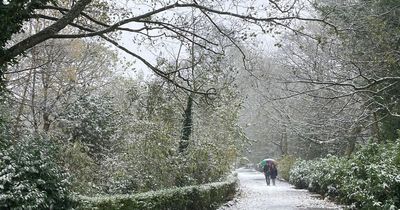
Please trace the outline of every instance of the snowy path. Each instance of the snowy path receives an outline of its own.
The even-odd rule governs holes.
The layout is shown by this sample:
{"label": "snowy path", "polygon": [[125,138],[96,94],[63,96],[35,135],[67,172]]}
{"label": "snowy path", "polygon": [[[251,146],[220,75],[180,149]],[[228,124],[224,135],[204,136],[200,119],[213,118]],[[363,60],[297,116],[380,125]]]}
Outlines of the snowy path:
{"label": "snowy path", "polygon": [[281,182],[277,180],[276,186],[267,186],[263,174],[251,169],[237,169],[238,177],[240,181],[240,187],[241,191],[239,196],[235,200],[218,209],[220,210],[281,210],[303,209],[309,210],[335,209],[341,209],[340,207],[332,203],[316,198],[317,196],[310,193],[306,190],[299,190],[292,188],[294,187],[285,182]]}

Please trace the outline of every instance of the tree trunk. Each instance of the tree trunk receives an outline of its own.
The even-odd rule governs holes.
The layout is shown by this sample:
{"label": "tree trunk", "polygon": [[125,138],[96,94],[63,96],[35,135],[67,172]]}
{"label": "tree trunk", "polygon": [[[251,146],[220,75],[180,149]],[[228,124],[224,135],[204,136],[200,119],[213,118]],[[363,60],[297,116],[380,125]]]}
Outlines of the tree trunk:
{"label": "tree trunk", "polygon": [[13,129],[13,135],[16,137],[14,138],[19,138],[20,131],[19,133],[19,131],[21,119],[21,115],[23,114],[24,107],[26,102],[27,92],[31,77],[33,69],[32,71],[32,68],[29,72],[25,83],[27,84],[25,85],[21,101],[19,105],[19,106],[16,118],[15,119],[15,123]]}
{"label": "tree trunk", "polygon": [[282,135],[282,155],[284,156],[288,154],[288,146],[287,133],[287,129],[285,125],[284,130],[284,131]]}
{"label": "tree trunk", "polygon": [[43,130],[46,134],[49,131],[51,122],[50,119],[50,110],[48,101],[49,87],[50,86],[49,81],[49,68],[46,68],[46,70],[43,70],[42,75],[43,94],[43,100],[42,105],[43,103],[43,112],[42,116],[43,124]]}
{"label": "tree trunk", "polygon": [[184,152],[187,148],[189,144],[190,137],[192,130],[192,115],[193,101],[193,97],[191,93],[188,98],[188,100],[186,108],[184,114],[184,120],[183,124],[182,131],[181,139],[179,143],[179,151],[180,153]]}
{"label": "tree trunk", "polygon": [[354,152],[357,141],[357,139],[362,130],[361,127],[355,127],[352,132],[352,134],[349,139],[348,137],[348,142],[346,150],[346,156],[349,157],[350,157],[353,152]]}
{"label": "tree trunk", "polygon": [[379,123],[378,116],[378,115],[375,111],[373,114],[373,122],[372,131],[372,135],[374,139],[377,143],[380,143],[381,140],[380,135]]}

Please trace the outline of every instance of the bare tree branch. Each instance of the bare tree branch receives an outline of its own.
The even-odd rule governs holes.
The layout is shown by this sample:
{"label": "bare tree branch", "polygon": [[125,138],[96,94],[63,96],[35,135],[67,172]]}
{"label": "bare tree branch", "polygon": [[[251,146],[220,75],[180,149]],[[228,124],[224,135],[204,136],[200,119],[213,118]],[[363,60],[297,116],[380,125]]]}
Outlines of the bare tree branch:
{"label": "bare tree branch", "polygon": [[88,4],[90,4],[92,0],[80,0],[72,7],[70,11],[56,22],[42,30],[36,34],[29,37],[18,43],[5,51],[5,57],[0,57],[0,66],[2,66],[12,59],[26,51],[28,49],[48,39],[55,34],[64,28],[70,23],[77,17],[78,17]]}

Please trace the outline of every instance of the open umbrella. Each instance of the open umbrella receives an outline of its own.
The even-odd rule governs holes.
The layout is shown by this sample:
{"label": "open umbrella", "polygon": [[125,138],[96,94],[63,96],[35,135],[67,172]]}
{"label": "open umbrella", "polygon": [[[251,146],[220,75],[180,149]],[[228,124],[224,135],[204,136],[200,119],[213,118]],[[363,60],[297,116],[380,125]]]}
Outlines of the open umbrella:
{"label": "open umbrella", "polygon": [[266,165],[269,161],[270,162],[276,165],[276,161],[273,159],[267,158],[269,159],[263,159],[260,163],[262,167]]}

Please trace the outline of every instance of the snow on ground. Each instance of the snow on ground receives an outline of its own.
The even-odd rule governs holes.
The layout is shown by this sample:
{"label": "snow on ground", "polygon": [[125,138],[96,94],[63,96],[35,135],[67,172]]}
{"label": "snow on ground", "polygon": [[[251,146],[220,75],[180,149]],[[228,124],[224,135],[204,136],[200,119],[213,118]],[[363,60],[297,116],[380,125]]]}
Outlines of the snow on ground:
{"label": "snow on ground", "polygon": [[285,182],[277,181],[275,186],[267,186],[265,179],[263,174],[251,169],[237,169],[240,186],[239,196],[232,201],[219,208],[218,210],[281,210],[304,209],[308,210],[337,209],[342,209],[342,208],[330,202],[318,198],[318,195],[309,193],[307,190],[300,190],[296,189],[291,185]]}

